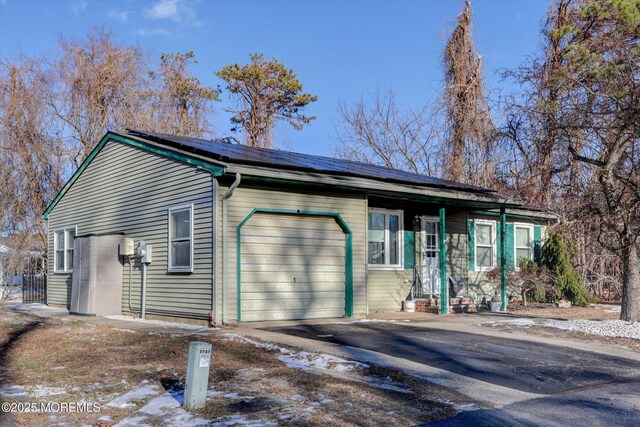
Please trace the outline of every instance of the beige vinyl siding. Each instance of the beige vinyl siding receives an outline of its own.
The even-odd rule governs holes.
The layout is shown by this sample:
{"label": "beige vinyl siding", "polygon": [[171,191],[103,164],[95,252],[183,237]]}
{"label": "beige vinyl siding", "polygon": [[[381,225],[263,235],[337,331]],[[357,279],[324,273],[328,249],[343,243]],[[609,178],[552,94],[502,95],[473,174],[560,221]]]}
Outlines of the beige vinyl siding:
{"label": "beige vinyl siding", "polygon": [[257,213],[243,226],[241,251],[242,261],[242,321],[277,320],[341,317],[345,315],[345,234],[333,218],[303,216],[299,217],[284,215]]}
{"label": "beige vinyl siding", "polygon": [[[147,294],[147,312],[180,316],[206,318],[211,308],[211,178],[209,173],[199,171],[191,166],[110,140],[104,147],[49,215],[49,265],[51,271],[53,264],[53,230],[60,227],[77,226],[78,235],[122,232],[138,241],[143,240],[153,246],[153,260],[148,269]],[[194,272],[189,274],[167,274],[168,208],[176,206],[190,204],[194,206],[193,242]],[[68,305],[70,300],[71,274],[53,274],[50,270],[48,288],[48,303]],[[132,306],[138,310],[140,303],[141,269],[139,263],[135,263],[131,280]],[[129,264],[125,263],[123,271],[123,311],[128,311],[129,277]]]}
{"label": "beige vinyl siding", "polygon": [[[255,208],[264,208],[324,212],[338,212],[353,232],[353,269],[354,315],[362,315],[366,313],[365,269],[366,265],[365,251],[366,245],[365,231],[366,227],[366,201],[364,196],[326,193],[297,192],[287,189],[275,189],[271,190],[254,188],[249,187],[241,183],[228,201],[228,228],[227,267],[228,271],[227,306],[227,321],[237,321],[237,285],[236,268],[237,256],[236,235],[237,225]],[[222,186],[218,190],[218,215],[217,220],[219,233],[217,240],[217,309],[216,320],[221,321],[222,305],[222,197],[227,188]]]}
{"label": "beige vinyl siding", "polygon": [[402,303],[410,293],[413,282],[413,270],[379,270],[369,269],[368,273],[369,311],[384,310],[397,310],[402,307]]}
{"label": "beige vinyl siding", "polygon": [[463,281],[467,280],[468,267],[467,236],[467,224],[465,212],[459,211],[447,210],[446,221],[447,266],[447,274],[452,276],[457,281]]}

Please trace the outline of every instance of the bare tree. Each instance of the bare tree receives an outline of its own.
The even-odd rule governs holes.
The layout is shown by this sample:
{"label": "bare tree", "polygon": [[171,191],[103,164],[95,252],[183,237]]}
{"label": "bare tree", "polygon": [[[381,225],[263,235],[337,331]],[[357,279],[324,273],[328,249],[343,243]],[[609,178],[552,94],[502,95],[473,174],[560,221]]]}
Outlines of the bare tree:
{"label": "bare tree", "polygon": [[122,130],[128,127],[136,127],[137,118],[143,110],[145,77],[147,72],[144,53],[138,47],[122,46],[115,43],[109,31],[101,28],[93,28],[86,37],[68,40],[61,39],[59,44],[63,55],[54,65],[57,92],[51,101],[51,105],[57,117],[63,121],[67,127],[65,134],[71,136],[70,156],[76,167],[81,163],[107,130]]}
{"label": "bare tree", "polygon": [[46,242],[46,232],[40,219],[40,215],[61,187],[68,164],[65,160],[65,153],[60,125],[49,114],[47,102],[50,96],[52,77],[41,68],[41,61],[21,56],[15,61],[0,63],[0,174],[2,181],[0,188],[0,233],[5,234],[9,233],[21,236],[26,241],[34,234],[38,235],[43,246]]}
{"label": "bare tree", "polygon": [[488,186],[493,183],[495,163],[491,162],[494,148],[494,130],[487,101],[484,94],[481,56],[476,53],[471,31],[471,1],[466,0],[465,8],[458,18],[457,25],[446,44],[443,60],[445,85],[442,96],[445,109],[446,140],[449,152],[447,169],[445,175],[450,180]]}
{"label": "bare tree", "polygon": [[440,155],[437,144],[437,127],[429,108],[402,110],[398,107],[393,90],[382,93],[378,90],[366,98],[361,99],[349,107],[343,102],[339,104],[339,124],[337,128],[337,139],[339,144],[334,153],[336,157],[376,164],[392,168],[410,171],[416,173],[437,176],[441,174]]}

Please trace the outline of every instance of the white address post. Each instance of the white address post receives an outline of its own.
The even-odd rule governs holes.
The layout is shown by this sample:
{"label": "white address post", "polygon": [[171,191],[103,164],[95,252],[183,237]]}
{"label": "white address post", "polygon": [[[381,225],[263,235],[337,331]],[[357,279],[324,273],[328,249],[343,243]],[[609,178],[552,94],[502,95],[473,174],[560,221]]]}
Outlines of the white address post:
{"label": "white address post", "polygon": [[189,348],[188,362],[186,378],[186,383],[184,395],[184,406],[186,410],[202,408],[205,405],[205,401],[208,388],[209,371],[212,352],[212,348],[211,344],[204,342],[191,342]]}

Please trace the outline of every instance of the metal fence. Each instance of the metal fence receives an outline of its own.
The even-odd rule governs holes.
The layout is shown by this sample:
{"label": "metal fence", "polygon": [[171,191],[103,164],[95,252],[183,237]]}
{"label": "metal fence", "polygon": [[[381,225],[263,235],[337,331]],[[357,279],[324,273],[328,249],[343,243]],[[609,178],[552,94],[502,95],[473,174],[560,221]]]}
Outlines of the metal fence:
{"label": "metal fence", "polygon": [[30,275],[22,275],[22,297],[23,303],[41,303],[46,304],[46,296],[47,276],[44,274],[34,274]]}

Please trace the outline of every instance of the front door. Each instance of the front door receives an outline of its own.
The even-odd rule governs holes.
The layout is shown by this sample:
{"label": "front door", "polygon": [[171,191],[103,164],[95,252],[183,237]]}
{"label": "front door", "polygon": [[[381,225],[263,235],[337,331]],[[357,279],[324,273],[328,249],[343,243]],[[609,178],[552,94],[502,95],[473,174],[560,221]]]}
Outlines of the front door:
{"label": "front door", "polygon": [[439,252],[438,236],[439,228],[439,222],[437,218],[427,217],[422,216],[421,219],[422,249],[422,280],[424,293],[439,294],[440,290]]}

